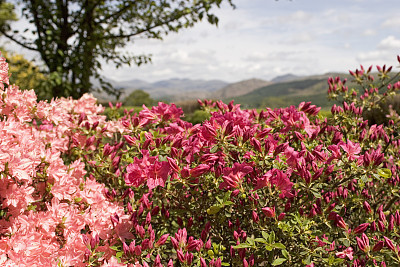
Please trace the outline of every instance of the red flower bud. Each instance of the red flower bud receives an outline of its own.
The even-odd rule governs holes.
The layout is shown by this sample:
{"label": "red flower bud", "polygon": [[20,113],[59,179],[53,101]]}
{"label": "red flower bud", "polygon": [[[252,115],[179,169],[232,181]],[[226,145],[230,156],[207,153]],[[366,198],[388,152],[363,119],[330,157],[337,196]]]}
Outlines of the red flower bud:
{"label": "red flower bud", "polygon": [[364,201],[363,206],[366,211],[371,214],[372,212],[371,208],[368,202],[366,201]]}
{"label": "red flower bud", "polygon": [[384,232],[385,232],[385,226],[383,222],[382,221],[378,221],[378,227],[379,231]]}
{"label": "red flower bud", "polygon": [[385,245],[385,246],[392,250],[392,251],[396,251],[396,249],[393,243],[390,239],[385,236],[384,235]]}
{"label": "red flower bud", "polygon": [[336,220],[336,225],[340,228],[347,229],[347,225],[341,216],[337,215]]}
{"label": "red flower bud", "polygon": [[378,241],[374,246],[372,249],[373,252],[375,252],[379,251],[383,248],[384,244],[384,242],[382,241]]}
{"label": "red flower bud", "polygon": [[130,146],[134,146],[136,143],[136,139],[128,135],[123,135],[123,136],[125,140],[129,145]]}
{"label": "red flower bud", "polygon": [[200,257],[200,267],[207,267],[207,266],[206,262],[204,258]]}
{"label": "red flower bud", "polygon": [[278,217],[278,220],[281,221],[285,218],[286,213],[280,213]]}
{"label": "red flower bud", "polygon": [[256,211],[252,211],[252,216],[253,222],[258,223],[259,221],[259,217]]}
{"label": "red flower bud", "polygon": [[177,251],[177,256],[180,262],[185,262],[185,257],[181,249],[180,249],[178,250]]}
{"label": "red flower bud", "polygon": [[265,207],[263,208],[262,209],[263,213],[269,218],[271,218],[275,217],[275,207]]}
{"label": "red flower bud", "polygon": [[165,234],[161,236],[159,240],[155,243],[155,247],[158,247],[163,245],[167,240],[169,236],[169,234]]}
{"label": "red flower bud", "polygon": [[196,167],[190,170],[190,172],[189,172],[191,177],[198,177],[207,172],[210,168],[208,165],[204,164],[201,164]]}
{"label": "red flower bud", "polygon": [[362,233],[364,233],[366,229],[367,229],[370,224],[368,223],[364,223],[362,224],[361,224],[354,229],[353,232],[357,234]]}

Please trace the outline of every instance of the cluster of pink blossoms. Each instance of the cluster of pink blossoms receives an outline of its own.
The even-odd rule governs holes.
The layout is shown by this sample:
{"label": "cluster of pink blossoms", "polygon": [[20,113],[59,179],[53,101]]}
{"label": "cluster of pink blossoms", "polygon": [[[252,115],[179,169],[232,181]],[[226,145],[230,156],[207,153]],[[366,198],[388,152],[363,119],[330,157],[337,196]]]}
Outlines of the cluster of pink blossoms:
{"label": "cluster of pink blossoms", "polygon": [[[105,117],[97,114],[103,111],[102,107],[95,105],[96,101],[92,96],[86,95],[79,100],[65,99],[57,99],[50,102],[37,102],[34,91],[21,91],[17,86],[8,84],[8,68],[4,58],[0,59],[0,82],[2,89],[0,103],[0,205],[3,212],[0,218],[0,266],[87,266],[84,262],[88,250],[83,233],[85,229],[90,229],[88,236],[98,236],[104,240],[118,238],[117,234],[110,224],[110,215],[116,213],[123,214],[122,204],[109,202],[103,193],[104,185],[97,182],[86,174],[84,162],[78,159],[66,165],[60,155],[71,148],[71,141],[73,137],[84,139],[87,138],[76,130],[82,112],[85,116],[81,123],[92,124],[99,121],[105,125]],[[105,264],[114,252],[109,249],[110,243],[97,244],[93,244],[102,252]]]}

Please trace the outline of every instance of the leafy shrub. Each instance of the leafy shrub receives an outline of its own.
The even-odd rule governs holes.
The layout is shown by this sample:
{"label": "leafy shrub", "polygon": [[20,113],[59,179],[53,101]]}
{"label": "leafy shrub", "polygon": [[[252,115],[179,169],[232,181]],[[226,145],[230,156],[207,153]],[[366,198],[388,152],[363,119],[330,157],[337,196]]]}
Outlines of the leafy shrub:
{"label": "leafy shrub", "polygon": [[192,114],[198,110],[201,110],[201,106],[198,101],[194,100],[183,100],[185,101],[180,101],[175,103],[177,107],[181,108],[185,115],[190,114]]}
{"label": "leafy shrub", "polygon": [[190,114],[185,114],[184,120],[193,124],[199,124],[209,119],[210,119],[211,116],[209,111],[201,110],[197,110]]}
{"label": "leafy shrub", "polygon": [[[102,115],[103,107],[94,105],[95,99],[86,94],[81,100],[62,99],[51,102],[35,102],[33,91],[26,95],[12,85],[3,93],[0,127],[5,149],[0,152],[2,217],[1,221],[0,262],[10,265],[32,264],[48,266],[58,264],[64,266],[239,266],[396,266],[400,264],[399,247],[400,214],[399,210],[399,142],[395,134],[399,131],[399,116],[393,112],[388,126],[370,125],[362,118],[363,108],[376,106],[372,100],[382,99],[397,92],[400,82],[385,80],[390,69],[377,67],[381,74],[379,83],[387,83],[380,92],[370,82],[365,89],[369,92],[360,97],[339,78],[329,78],[329,96],[344,103],[332,106],[332,116],[321,119],[318,115],[320,109],[308,102],[282,109],[241,110],[238,104],[207,101],[201,104],[211,117],[197,126],[180,119],[184,112],[173,104],[160,103],[150,109],[145,107],[138,113],[125,113],[120,119],[108,120]],[[363,70],[354,72],[354,79],[362,81],[368,78]],[[7,83],[7,77],[3,74],[2,81]]]}
{"label": "leafy shrub", "polygon": [[146,92],[142,90],[138,89],[136,90],[135,90],[127,96],[124,100],[123,104],[127,106],[140,106],[144,105],[149,106],[153,105],[155,102],[150,96],[147,92]]}

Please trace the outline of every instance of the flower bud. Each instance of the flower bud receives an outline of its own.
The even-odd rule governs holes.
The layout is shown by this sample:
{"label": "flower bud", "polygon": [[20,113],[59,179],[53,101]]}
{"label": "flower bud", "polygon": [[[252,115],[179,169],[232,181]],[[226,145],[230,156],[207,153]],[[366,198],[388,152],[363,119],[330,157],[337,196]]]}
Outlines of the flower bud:
{"label": "flower bud", "polygon": [[364,201],[363,206],[367,213],[371,214],[372,212],[371,208],[368,202],[366,201]]}
{"label": "flower bud", "polygon": [[367,228],[368,228],[370,224],[368,223],[365,223],[361,224],[354,229],[353,231],[355,234],[364,233]]}
{"label": "flower bud", "polygon": [[205,249],[208,250],[211,248],[211,239],[208,239],[204,246]]}
{"label": "flower bud", "polygon": [[278,221],[281,221],[285,218],[286,214],[286,213],[280,213],[278,217]]}
{"label": "flower bud", "polygon": [[269,218],[271,218],[275,217],[275,207],[265,207],[263,208],[262,209],[263,213]]}
{"label": "flower bud", "polygon": [[181,249],[180,249],[178,250],[177,251],[177,256],[180,262],[185,262],[185,257]]}
{"label": "flower bud", "polygon": [[385,243],[382,241],[378,241],[374,246],[372,249],[373,253],[374,252],[380,251],[383,247]]}
{"label": "flower bud", "polygon": [[385,245],[385,246],[392,250],[392,251],[396,251],[396,249],[393,243],[390,239],[385,236],[384,235]]}
{"label": "flower bud", "polygon": [[390,213],[388,227],[388,231],[392,231],[394,227],[394,216],[391,214]]}
{"label": "flower bud", "polygon": [[136,256],[140,256],[142,252],[142,247],[139,245],[135,247],[134,252]]}
{"label": "flower bud", "polygon": [[384,232],[385,232],[385,226],[383,222],[382,221],[378,221],[378,227],[379,231]]}
{"label": "flower bud", "polygon": [[167,240],[169,236],[169,234],[165,234],[161,236],[159,240],[155,243],[155,247],[159,247],[163,245]]}
{"label": "flower bud", "polygon": [[252,211],[252,216],[253,222],[258,223],[259,221],[259,217],[256,211]]}

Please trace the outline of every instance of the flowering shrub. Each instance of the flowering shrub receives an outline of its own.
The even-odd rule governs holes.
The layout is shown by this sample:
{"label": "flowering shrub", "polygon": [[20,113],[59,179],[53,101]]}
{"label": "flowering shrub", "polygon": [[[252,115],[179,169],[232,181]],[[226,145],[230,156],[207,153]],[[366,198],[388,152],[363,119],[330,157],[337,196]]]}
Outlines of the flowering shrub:
{"label": "flowering shrub", "polygon": [[[173,105],[161,103],[150,109],[145,107],[138,113],[125,111],[124,117],[108,121],[101,113],[104,108],[95,104],[95,99],[87,94],[79,100],[61,99],[37,103],[33,91],[21,91],[14,85],[6,86],[1,95],[0,198],[0,263],[5,266],[27,265],[48,266],[311,266],[394,266],[400,264],[399,161],[399,116],[392,110],[389,125],[369,125],[362,117],[363,111],[394,95],[400,87],[399,76],[389,77],[390,68],[378,67],[379,81],[372,81],[369,71],[359,70],[351,73],[363,89],[362,95],[354,89],[349,90],[339,77],[328,79],[330,97],[343,100],[343,106],[332,106],[332,118],[323,118],[318,115],[320,109],[308,102],[282,109],[241,110],[238,104],[206,101],[200,103],[210,114],[210,119],[195,125],[181,120],[182,110]],[[5,60],[0,63],[1,85],[9,83]]]}

